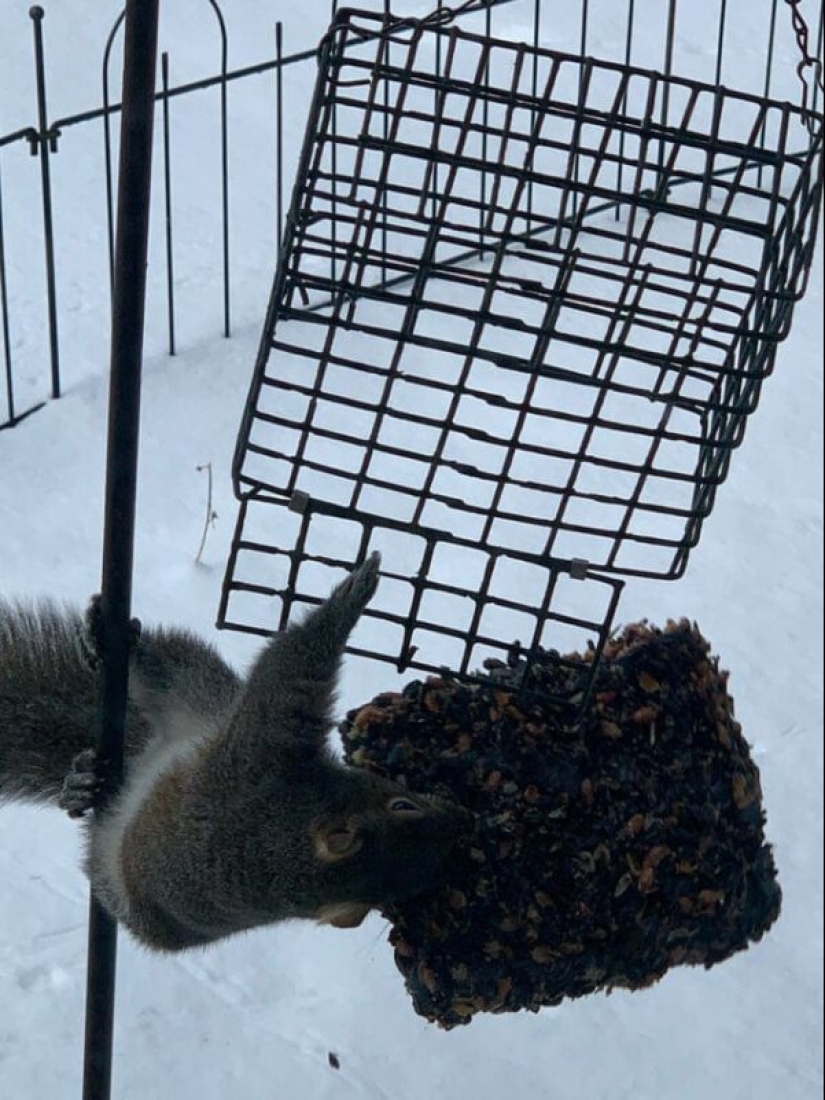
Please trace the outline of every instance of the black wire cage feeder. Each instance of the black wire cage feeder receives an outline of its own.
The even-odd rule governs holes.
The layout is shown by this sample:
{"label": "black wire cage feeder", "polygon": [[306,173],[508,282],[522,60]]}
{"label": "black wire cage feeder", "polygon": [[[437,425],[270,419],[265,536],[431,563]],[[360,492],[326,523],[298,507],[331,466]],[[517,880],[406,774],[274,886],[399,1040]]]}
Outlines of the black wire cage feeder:
{"label": "black wire cage feeder", "polygon": [[[233,469],[240,510],[220,610],[220,625],[265,635],[285,626],[296,608],[317,602],[367,552],[380,548],[386,572],[350,650],[408,669],[474,675],[486,659],[545,647],[568,652],[592,638],[597,657],[609,636],[621,591],[628,579],[681,577],[788,331],[812,264],[821,196],[822,115],[817,108],[819,65],[805,53],[809,96],[799,105],[675,74],[671,38],[662,72],[607,60],[495,36],[469,29],[443,6],[430,18],[404,19],[363,11],[340,11],[320,49],[318,78],[278,267]],[[800,45],[808,46],[792,4]]]}

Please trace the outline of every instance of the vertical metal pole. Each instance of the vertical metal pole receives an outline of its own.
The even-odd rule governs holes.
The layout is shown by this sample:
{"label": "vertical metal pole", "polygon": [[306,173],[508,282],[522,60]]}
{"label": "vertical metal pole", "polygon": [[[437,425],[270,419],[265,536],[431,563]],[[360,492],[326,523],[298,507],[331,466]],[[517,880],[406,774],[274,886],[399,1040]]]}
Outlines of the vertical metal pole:
{"label": "vertical metal pole", "polygon": [[224,310],[224,336],[228,339],[231,335],[231,300],[229,197],[229,133],[228,110],[228,38],[225,21],[221,9],[216,0],[208,0],[217,20],[221,41],[221,103],[220,107],[221,125],[221,161],[223,276]]}
{"label": "vertical metal pole", "polygon": [[[628,69],[631,65],[634,41],[635,21],[635,0],[629,0],[625,46],[625,64]],[[620,200],[623,192],[623,181],[625,162],[627,123],[627,118],[625,118],[621,127],[619,139],[619,152],[617,172],[617,195]],[[626,91],[622,103],[622,112],[626,115],[628,107],[628,96]],[[614,217],[617,222],[620,220],[621,202],[616,204]]]}
{"label": "vertical metal pole", "polygon": [[171,357],[176,355],[174,289],[173,226],[171,164],[171,138],[169,92],[169,52],[163,51],[161,58],[161,63],[163,98],[163,108],[162,112],[163,126],[165,234],[167,269],[167,302],[169,353]]}
{"label": "vertical metal pole", "polygon": [[111,120],[109,86],[109,66],[111,53],[116,37],[125,17],[125,12],[121,12],[112,27],[105,46],[102,69],[102,88],[104,112],[104,148],[107,212],[107,234],[110,288],[110,298],[114,293],[114,188],[112,166]]}
{"label": "vertical metal pole", "polygon": [[[123,778],[123,740],[126,715],[140,399],[147,261],[159,0],[127,0],[115,259],[105,519],[102,579],[102,600],[104,655],[102,675],[102,727],[98,748],[103,786],[100,813]],[[92,897],[90,909],[83,1100],[106,1100],[110,1097],[117,934],[116,924]]]}
{"label": "vertical metal pole", "polygon": [[11,342],[9,325],[4,234],[3,217],[2,184],[2,177],[0,177],[0,318],[2,322],[2,331],[6,388],[7,421],[10,425],[15,419],[14,388],[11,353]]}
{"label": "vertical metal pole", "polygon": [[[664,68],[665,79],[663,85],[661,124],[663,132],[669,125],[670,101],[670,80],[673,70],[676,36],[677,8],[677,0],[669,0]],[[665,157],[665,138],[663,133],[659,146],[659,161],[660,179],[664,171]]]}
{"label": "vertical metal pole", "polygon": [[490,74],[490,54],[492,47],[492,9],[488,6],[485,13],[485,48],[487,55],[484,73],[485,86],[482,104],[482,130],[481,153],[482,167],[480,185],[479,227],[479,247],[482,260],[485,254],[485,229],[487,218],[489,139],[489,129],[490,109],[489,96]]}
{"label": "vertical metal pole", "polygon": [[[392,19],[390,0],[384,0],[384,18],[387,35],[385,45],[385,53],[387,73],[384,79],[384,112],[383,127],[384,157],[389,158],[387,147],[389,140],[390,125],[389,120],[390,94],[390,82],[389,71],[391,63],[391,37],[389,33],[389,29]],[[383,189],[382,203],[382,265],[383,281],[386,282],[388,275],[387,259],[388,255],[388,209],[389,187],[389,172],[387,171],[387,181]]]}
{"label": "vertical metal pole", "polygon": [[[331,172],[330,247],[330,286],[332,294],[337,281],[338,251],[338,117],[337,104],[333,101],[330,118],[331,124],[330,140]],[[332,0],[331,7],[331,23],[336,21],[338,10],[338,0]]]}
{"label": "vertical metal pole", "polygon": [[277,21],[275,31],[277,68],[276,69],[276,184],[277,196],[276,211],[277,223],[276,232],[277,254],[279,262],[283,241],[284,217],[284,135],[283,131],[284,119],[283,50],[283,21]]}
{"label": "vertical metal pole", "polygon": [[768,45],[766,55],[766,57],[763,98],[770,99],[772,84],[774,55],[776,43],[776,39],[778,16],[778,0],[773,0],[770,19]]}
{"label": "vertical metal pole", "polygon": [[224,336],[229,339],[231,335],[231,283],[230,260],[230,221],[229,178],[229,134],[228,111],[228,83],[226,78],[228,62],[226,40],[222,47],[221,120],[222,237],[224,297]]}
{"label": "vertical metal pole", "polygon": [[40,157],[47,288],[48,320],[52,386],[52,396],[55,400],[61,396],[54,254],[54,244],[49,155],[55,148],[56,136],[49,132],[45,78],[45,64],[42,25],[44,10],[39,6],[32,6],[28,13],[33,22],[34,36],[39,135],[38,148]]}
{"label": "vertical metal pole", "polygon": [[[580,69],[579,92],[577,107],[580,119],[583,115],[585,110],[586,79],[585,75],[589,68],[586,62],[588,50],[589,18],[589,0],[583,0],[581,20],[580,54],[581,60]],[[575,183],[573,199],[573,216],[574,220],[578,218],[580,199],[579,191],[581,155],[578,149],[574,159],[574,179]]]}
{"label": "vertical metal pole", "polygon": [[[533,19],[533,46],[534,50],[531,87],[533,106],[531,110],[531,134],[535,130],[537,115],[538,85],[539,66],[538,53],[541,43],[541,25],[542,9],[541,0],[535,0]],[[527,208],[528,214],[526,222],[528,234],[532,232],[534,204],[534,182],[532,172],[527,189]]]}
{"label": "vertical metal pole", "polygon": [[718,32],[717,49],[717,60],[715,78],[715,83],[717,87],[721,86],[723,69],[727,15],[727,0],[721,0]]}
{"label": "vertical metal pole", "polygon": [[[436,34],[435,49],[435,56],[436,84],[434,88],[434,101],[435,105],[434,118],[434,126],[438,125],[438,112],[441,94],[441,84],[443,73],[443,56],[442,37],[440,32]],[[436,158],[433,164],[432,179],[432,199],[431,218],[436,219],[439,201],[439,165]],[[440,17],[444,8],[444,0],[438,0],[438,13]]]}
{"label": "vertical metal pole", "polygon": [[[769,38],[766,59],[763,99],[768,100],[771,95],[778,16],[778,0],[773,0],[770,19]],[[767,127],[767,115],[761,127],[760,138],[760,149],[764,150],[766,141]],[[761,161],[757,170],[757,187],[762,188],[764,169]]]}

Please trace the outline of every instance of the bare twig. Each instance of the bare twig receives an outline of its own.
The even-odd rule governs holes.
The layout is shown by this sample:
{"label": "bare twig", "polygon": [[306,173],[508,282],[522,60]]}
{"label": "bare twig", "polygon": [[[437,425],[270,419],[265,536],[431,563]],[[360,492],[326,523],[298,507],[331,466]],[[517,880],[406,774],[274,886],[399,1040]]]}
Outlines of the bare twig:
{"label": "bare twig", "polygon": [[212,463],[207,464],[196,467],[198,472],[206,471],[208,480],[206,516],[203,533],[199,549],[195,560],[197,564],[201,562],[202,556],[204,550],[209,529],[218,517],[217,513],[213,509],[213,480]]}

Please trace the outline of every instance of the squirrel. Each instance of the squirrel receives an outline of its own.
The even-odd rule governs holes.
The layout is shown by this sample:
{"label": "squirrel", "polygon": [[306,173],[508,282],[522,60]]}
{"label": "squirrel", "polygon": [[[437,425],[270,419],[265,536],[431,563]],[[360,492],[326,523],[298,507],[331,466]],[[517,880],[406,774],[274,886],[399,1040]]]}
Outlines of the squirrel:
{"label": "squirrel", "polygon": [[235,933],[287,919],[309,919],[343,928],[358,926],[372,909],[435,888],[448,855],[468,829],[469,812],[446,800],[417,794],[376,774],[339,762],[328,744],[336,684],[347,638],[376,590],[380,560],[376,552],[301,620],[267,642],[244,680],[205,641],[182,629],[145,629],[133,621],[123,787],[98,807],[95,749],[101,640],[99,597],[84,615],[46,602],[33,606],[0,603],[0,798],[56,803],[87,822],[85,868],[95,896],[109,913],[151,950],[172,952],[212,943]]}

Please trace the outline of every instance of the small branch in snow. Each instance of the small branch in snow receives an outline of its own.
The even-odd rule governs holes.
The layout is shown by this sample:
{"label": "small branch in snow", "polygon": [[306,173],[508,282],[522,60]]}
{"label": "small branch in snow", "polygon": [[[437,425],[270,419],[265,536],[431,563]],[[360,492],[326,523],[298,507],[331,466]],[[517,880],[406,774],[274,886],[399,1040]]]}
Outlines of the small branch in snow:
{"label": "small branch in snow", "polygon": [[213,479],[212,464],[208,463],[196,467],[198,472],[207,472],[208,483],[207,490],[207,499],[206,516],[203,533],[199,549],[195,560],[196,564],[201,563],[202,555],[204,550],[209,529],[213,526],[218,517],[217,513],[213,510]]}

